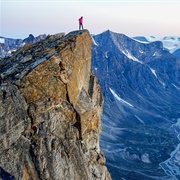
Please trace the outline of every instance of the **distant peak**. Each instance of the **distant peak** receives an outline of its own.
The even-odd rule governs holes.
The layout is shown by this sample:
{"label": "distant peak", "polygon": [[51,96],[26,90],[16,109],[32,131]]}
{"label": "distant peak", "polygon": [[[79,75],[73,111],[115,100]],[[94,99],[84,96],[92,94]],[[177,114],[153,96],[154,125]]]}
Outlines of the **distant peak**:
{"label": "distant peak", "polygon": [[29,34],[29,38],[33,38],[35,37],[31,34]]}

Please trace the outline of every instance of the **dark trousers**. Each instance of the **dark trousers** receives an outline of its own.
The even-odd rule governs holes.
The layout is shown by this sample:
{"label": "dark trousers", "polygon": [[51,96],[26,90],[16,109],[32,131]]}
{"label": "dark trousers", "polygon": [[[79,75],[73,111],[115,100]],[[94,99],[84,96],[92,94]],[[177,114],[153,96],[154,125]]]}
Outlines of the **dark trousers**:
{"label": "dark trousers", "polygon": [[83,31],[83,24],[81,23],[79,23],[79,30],[82,28]]}

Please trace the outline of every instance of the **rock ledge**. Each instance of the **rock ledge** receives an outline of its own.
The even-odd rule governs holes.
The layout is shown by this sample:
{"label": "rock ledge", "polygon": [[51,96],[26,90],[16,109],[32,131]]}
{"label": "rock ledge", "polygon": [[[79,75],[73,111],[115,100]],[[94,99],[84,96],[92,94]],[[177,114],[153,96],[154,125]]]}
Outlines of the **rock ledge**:
{"label": "rock ledge", "polygon": [[39,42],[34,44],[29,43],[14,53],[12,57],[6,58],[0,60],[0,124],[0,179],[5,176],[11,179],[34,180],[38,179],[49,180],[74,179],[78,180],[97,179],[107,180],[111,179],[108,171],[105,165],[105,158],[99,147],[99,136],[101,129],[100,121],[102,112],[103,99],[101,93],[96,77],[90,72],[91,64],[91,49],[92,41],[88,31],[85,30],[81,31],[75,31],[65,35],[61,33],[47,37]]}

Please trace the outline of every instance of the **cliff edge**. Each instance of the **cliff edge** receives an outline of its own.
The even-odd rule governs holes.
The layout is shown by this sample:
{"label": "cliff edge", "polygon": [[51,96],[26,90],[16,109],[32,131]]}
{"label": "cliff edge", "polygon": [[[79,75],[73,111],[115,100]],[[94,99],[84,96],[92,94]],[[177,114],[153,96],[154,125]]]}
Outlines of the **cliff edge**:
{"label": "cliff edge", "polygon": [[91,49],[92,41],[88,31],[85,30],[81,31],[75,31],[65,35],[61,33],[56,35],[48,36],[43,40],[34,44],[29,43],[14,53],[12,57],[0,59],[0,151],[0,179],[6,177],[10,179],[25,180],[61,180],[68,179],[81,180],[96,179],[107,180],[111,179],[108,171],[105,165],[105,158],[99,147],[99,136],[101,129],[100,121],[102,112],[103,100],[100,89],[96,78],[91,72]]}

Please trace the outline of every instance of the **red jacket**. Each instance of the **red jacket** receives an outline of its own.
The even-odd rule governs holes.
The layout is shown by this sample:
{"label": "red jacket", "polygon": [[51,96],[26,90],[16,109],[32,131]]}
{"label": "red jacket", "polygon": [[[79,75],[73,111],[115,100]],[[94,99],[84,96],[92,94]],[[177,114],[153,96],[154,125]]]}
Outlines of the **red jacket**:
{"label": "red jacket", "polygon": [[83,22],[83,17],[79,18],[79,23],[82,24]]}

